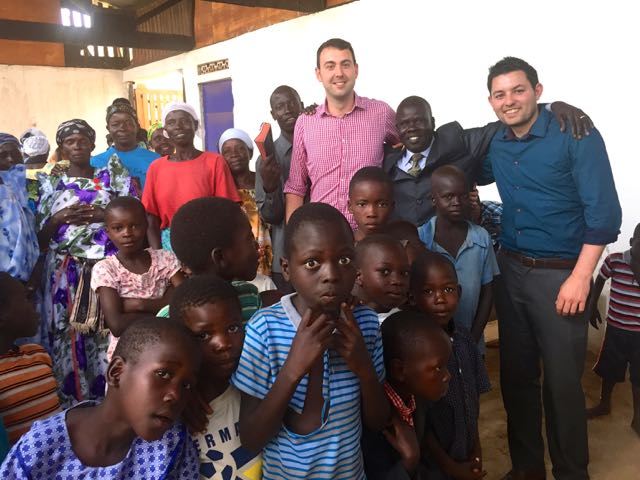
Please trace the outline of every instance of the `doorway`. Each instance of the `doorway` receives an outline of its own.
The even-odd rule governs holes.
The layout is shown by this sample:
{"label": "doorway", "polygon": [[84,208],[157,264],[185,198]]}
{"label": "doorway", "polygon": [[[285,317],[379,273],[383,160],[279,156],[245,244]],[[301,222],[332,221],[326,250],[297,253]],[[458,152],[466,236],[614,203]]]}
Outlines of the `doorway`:
{"label": "doorway", "polygon": [[205,148],[207,151],[218,152],[218,141],[221,135],[225,130],[234,126],[233,108],[234,104],[232,90],[232,83],[231,79],[225,79],[214,81],[201,84],[201,96],[203,104],[205,139]]}

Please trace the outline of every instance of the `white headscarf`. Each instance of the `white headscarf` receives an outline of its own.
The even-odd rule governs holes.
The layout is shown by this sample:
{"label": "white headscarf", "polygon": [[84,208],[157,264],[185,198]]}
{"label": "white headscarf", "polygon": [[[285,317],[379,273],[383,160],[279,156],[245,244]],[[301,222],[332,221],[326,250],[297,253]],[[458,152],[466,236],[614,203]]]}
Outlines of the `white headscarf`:
{"label": "white headscarf", "polygon": [[162,113],[162,124],[166,126],[166,119],[169,113],[180,110],[185,112],[191,115],[196,122],[200,123],[198,115],[195,109],[190,105],[184,102],[180,101],[174,101],[164,106]]}
{"label": "white headscarf", "polygon": [[37,128],[33,127],[31,127],[24,131],[20,136],[20,143],[23,144],[27,137],[28,138],[34,136],[46,137],[45,133],[41,130]]}
{"label": "white headscarf", "polygon": [[50,148],[50,144],[45,136],[38,135],[34,135],[26,138],[23,142],[23,153],[28,157],[32,157],[47,154]]}
{"label": "white headscarf", "polygon": [[218,148],[220,153],[222,151],[222,147],[226,141],[232,139],[236,139],[240,140],[246,144],[252,154],[254,146],[252,140],[248,134],[244,130],[233,128],[231,128],[224,131],[220,137],[218,144]]}

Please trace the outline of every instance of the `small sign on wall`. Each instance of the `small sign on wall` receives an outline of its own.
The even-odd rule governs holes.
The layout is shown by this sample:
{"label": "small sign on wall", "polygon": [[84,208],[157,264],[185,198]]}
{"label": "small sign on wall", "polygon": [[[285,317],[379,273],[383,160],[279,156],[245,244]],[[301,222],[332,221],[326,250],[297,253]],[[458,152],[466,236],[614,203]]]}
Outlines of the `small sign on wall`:
{"label": "small sign on wall", "polygon": [[202,75],[219,71],[226,70],[229,68],[229,62],[228,57],[227,59],[223,59],[201,64],[197,66],[198,75]]}

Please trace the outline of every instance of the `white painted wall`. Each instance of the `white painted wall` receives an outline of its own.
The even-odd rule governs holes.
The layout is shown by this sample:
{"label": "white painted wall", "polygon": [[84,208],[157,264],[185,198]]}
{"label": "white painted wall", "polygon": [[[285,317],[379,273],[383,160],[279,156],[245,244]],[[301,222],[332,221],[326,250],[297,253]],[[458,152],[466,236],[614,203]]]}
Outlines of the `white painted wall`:
{"label": "white painted wall", "polygon": [[18,136],[29,127],[36,126],[45,132],[53,149],[55,148],[55,132],[61,122],[74,118],[83,118],[96,130],[97,136],[95,154],[104,151],[107,147],[105,121],[106,108],[116,97],[127,97],[127,91],[122,78],[122,71],[97,69],[8,65],[0,65],[0,130]]}
{"label": "white painted wall", "polygon": [[[606,141],[624,213],[622,234],[616,248],[624,248],[636,222],[640,222],[640,197],[636,184],[640,170],[634,135],[640,108],[635,86],[640,76],[637,54],[640,37],[633,1],[604,3],[594,0],[543,0],[527,3],[498,0],[483,2],[468,0],[429,1],[423,0],[361,0],[353,3],[269,27],[220,43],[124,72],[124,81],[139,81],[181,69],[183,73],[187,100],[195,106],[200,105],[199,83],[231,77],[233,81],[236,126],[255,134],[261,121],[270,120],[268,98],[277,85],[284,83],[296,87],[305,103],[324,101],[323,91],[314,74],[316,48],[321,42],[333,36],[343,37],[353,43],[360,68],[357,90],[359,94],[385,100],[395,108],[402,98],[414,93],[429,99],[438,124],[456,120],[469,127],[493,121],[495,117],[487,102],[486,76],[488,67],[506,55],[520,56],[536,67],[545,88],[542,101],[561,99],[581,107],[592,116]],[[195,71],[198,64],[229,57],[230,70],[201,76]],[[482,192],[483,198],[495,198],[497,193],[491,188]]]}

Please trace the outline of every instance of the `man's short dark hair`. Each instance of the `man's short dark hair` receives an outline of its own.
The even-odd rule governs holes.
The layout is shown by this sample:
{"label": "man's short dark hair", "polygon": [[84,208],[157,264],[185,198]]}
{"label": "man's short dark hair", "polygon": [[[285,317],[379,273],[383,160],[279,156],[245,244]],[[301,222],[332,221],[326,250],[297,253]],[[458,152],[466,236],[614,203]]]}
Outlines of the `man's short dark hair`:
{"label": "man's short dark hair", "polygon": [[391,193],[393,193],[393,183],[387,174],[382,168],[374,166],[368,166],[359,169],[352,177],[349,184],[349,196],[351,193],[353,188],[360,182],[376,182],[384,184],[389,188]]}
{"label": "man's short dark hair", "polygon": [[431,107],[428,101],[421,97],[415,95],[407,97],[401,101],[396,110],[397,113],[401,108],[408,106],[424,107],[426,111],[428,116],[430,117],[432,116]]}
{"label": "man's short dark hair", "polygon": [[294,245],[296,235],[301,228],[307,224],[320,224],[337,226],[344,229],[344,232],[353,240],[353,232],[346,218],[335,208],[325,203],[311,202],[304,205],[294,211],[285,227],[284,244],[284,253],[286,258],[288,258]]}
{"label": "man's short dark hair", "polygon": [[516,71],[523,71],[534,89],[539,82],[537,71],[529,64],[525,61],[516,57],[512,57],[508,56],[499,61],[494,65],[489,68],[489,73],[487,83],[488,90],[491,94],[492,80],[497,76]]}
{"label": "man's short dark hair", "polygon": [[276,87],[270,96],[270,106],[273,108],[272,102],[275,95],[282,94],[287,94],[291,93],[296,99],[302,103],[299,94],[294,88],[287,85],[281,85],[277,87]]}
{"label": "man's short dark hair", "polygon": [[384,357],[384,361],[387,372],[391,371],[390,366],[392,360],[397,359],[403,360],[407,358],[408,354],[418,345],[422,346],[424,342],[424,337],[442,336],[443,332],[442,327],[435,321],[429,318],[422,312],[412,309],[410,310],[402,310],[391,315],[382,323],[381,329]]}
{"label": "man's short dark hair", "polygon": [[425,280],[427,268],[432,265],[441,265],[450,269],[457,283],[458,279],[456,270],[454,264],[447,258],[443,255],[429,250],[426,250],[417,257],[411,265],[410,278],[410,289],[421,287]]}
{"label": "man's short dark hair", "polygon": [[214,303],[218,301],[233,299],[238,303],[238,310],[240,307],[237,291],[231,284],[216,275],[210,274],[205,274],[192,277],[183,282],[175,289],[170,306],[170,311],[171,317],[181,322],[185,310],[192,308]]}
{"label": "man's short dark hair", "polygon": [[349,50],[352,56],[354,64],[357,64],[355,54],[352,46],[349,42],[339,38],[333,38],[328,40],[321,44],[317,51],[317,68],[320,68],[320,56],[322,51],[327,48],[334,48],[340,50]]}
{"label": "man's short dark hair", "polygon": [[175,254],[181,262],[195,273],[203,272],[211,261],[211,252],[216,248],[227,248],[231,246],[238,228],[242,221],[247,222],[246,218],[240,206],[231,200],[220,197],[204,197],[189,201],[178,209],[172,220],[170,234],[171,244]]}
{"label": "man's short dark hair", "polygon": [[197,341],[192,332],[181,323],[171,318],[166,318],[150,316],[134,322],[127,328],[120,337],[113,355],[122,357],[125,361],[135,363],[143,352],[162,342],[166,342],[174,344],[178,342],[182,343],[187,351],[200,353],[200,349]]}

